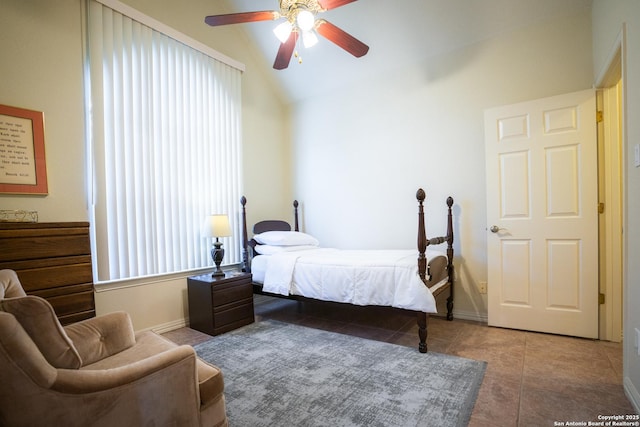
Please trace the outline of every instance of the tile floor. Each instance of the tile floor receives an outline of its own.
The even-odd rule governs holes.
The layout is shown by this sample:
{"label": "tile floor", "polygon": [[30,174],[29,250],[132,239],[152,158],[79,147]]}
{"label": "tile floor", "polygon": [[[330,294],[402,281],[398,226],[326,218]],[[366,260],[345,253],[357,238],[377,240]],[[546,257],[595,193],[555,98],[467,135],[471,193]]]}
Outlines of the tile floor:
{"label": "tile floor", "polygon": [[[488,362],[486,373],[472,414],[470,426],[557,426],[561,423],[598,421],[598,415],[620,415],[637,413],[624,394],[622,383],[622,344],[495,328],[474,322],[459,320],[449,321],[432,316],[429,321],[428,351],[456,355]],[[414,315],[383,307],[358,307],[339,304],[309,301],[299,302],[256,295],[255,300],[256,321],[273,319],[331,331],[409,346],[417,348],[417,328]],[[211,337],[188,328],[182,328],[164,335],[178,343],[195,344]]]}

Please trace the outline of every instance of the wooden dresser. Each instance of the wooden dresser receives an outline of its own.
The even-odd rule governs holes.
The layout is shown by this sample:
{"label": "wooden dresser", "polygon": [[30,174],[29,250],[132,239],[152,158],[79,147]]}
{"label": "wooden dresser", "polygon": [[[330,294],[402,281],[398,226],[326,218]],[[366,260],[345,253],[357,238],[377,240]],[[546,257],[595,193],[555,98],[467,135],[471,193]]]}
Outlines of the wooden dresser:
{"label": "wooden dresser", "polygon": [[17,273],[21,283],[27,294],[39,296],[49,300],[62,324],[67,324],[95,316],[95,302],[91,258],[91,248],[88,222],[25,223],[15,222],[0,222],[0,269],[12,269]]}

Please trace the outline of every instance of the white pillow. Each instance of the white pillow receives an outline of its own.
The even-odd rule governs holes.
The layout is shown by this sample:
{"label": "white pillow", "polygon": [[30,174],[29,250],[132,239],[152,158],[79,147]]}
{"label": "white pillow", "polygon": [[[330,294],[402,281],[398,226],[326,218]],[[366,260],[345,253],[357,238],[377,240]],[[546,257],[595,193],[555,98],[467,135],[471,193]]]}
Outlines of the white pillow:
{"label": "white pillow", "polygon": [[253,248],[258,254],[263,255],[270,255],[283,252],[289,252],[305,250],[313,249],[317,249],[318,247],[314,245],[301,245],[283,246],[261,245],[257,245]]}
{"label": "white pillow", "polygon": [[283,246],[310,245],[315,246],[319,246],[319,241],[312,236],[305,233],[292,231],[270,231],[258,234],[253,237],[255,241],[262,245]]}

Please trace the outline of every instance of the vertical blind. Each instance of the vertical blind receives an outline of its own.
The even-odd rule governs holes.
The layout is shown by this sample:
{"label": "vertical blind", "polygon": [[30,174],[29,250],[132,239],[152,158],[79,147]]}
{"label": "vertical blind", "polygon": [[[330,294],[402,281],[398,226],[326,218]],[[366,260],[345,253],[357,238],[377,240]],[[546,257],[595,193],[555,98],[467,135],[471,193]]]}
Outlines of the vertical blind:
{"label": "vertical blind", "polygon": [[224,264],[240,262],[240,226],[237,214],[241,188],[241,71],[175,39],[95,1],[89,1],[87,9],[87,89],[90,214],[93,233],[95,275],[98,282],[118,280],[185,271],[211,266],[211,239],[202,237],[199,228],[208,214],[228,214],[234,236],[222,239],[226,250]]}

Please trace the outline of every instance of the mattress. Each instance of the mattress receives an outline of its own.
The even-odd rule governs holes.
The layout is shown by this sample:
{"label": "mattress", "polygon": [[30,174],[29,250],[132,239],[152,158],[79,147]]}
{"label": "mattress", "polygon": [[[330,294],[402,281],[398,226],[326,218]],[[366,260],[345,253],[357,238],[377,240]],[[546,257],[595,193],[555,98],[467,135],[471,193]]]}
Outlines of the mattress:
{"label": "mattress", "polygon": [[252,260],[251,269],[254,282],[262,284],[265,292],[284,295],[297,295],[322,300],[348,303],[358,305],[374,305],[389,306],[432,313],[436,312],[435,302],[432,293],[447,283],[447,259],[444,253],[430,250],[426,252],[429,268],[428,289],[418,276],[417,265],[418,253],[414,250],[344,250],[319,248],[271,255],[257,255]]}

